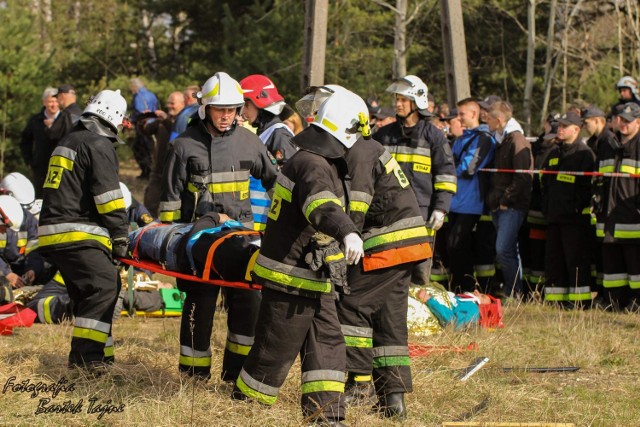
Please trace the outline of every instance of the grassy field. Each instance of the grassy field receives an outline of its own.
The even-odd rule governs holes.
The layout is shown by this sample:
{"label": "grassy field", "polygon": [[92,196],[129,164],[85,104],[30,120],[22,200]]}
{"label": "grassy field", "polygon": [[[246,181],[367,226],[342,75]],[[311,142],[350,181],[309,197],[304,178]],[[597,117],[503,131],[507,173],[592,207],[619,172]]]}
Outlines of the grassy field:
{"label": "grassy field", "polygon": [[[432,426],[463,419],[469,422],[573,423],[577,426],[633,426],[639,424],[640,368],[640,319],[637,314],[614,314],[597,311],[573,312],[537,305],[505,307],[505,328],[496,330],[476,329],[463,332],[448,330],[436,337],[411,337],[411,343],[464,346],[472,342],[478,343],[478,350],[455,353],[450,351],[412,359],[415,391],[407,397],[410,418],[403,423],[387,421],[370,414],[368,407],[352,408],[347,412],[347,423],[352,426]],[[217,379],[225,336],[225,314],[218,314],[212,339],[214,378],[206,384],[193,383],[177,374],[179,319],[121,318],[114,325],[117,365],[112,373],[98,379],[72,376],[65,366],[72,325],[35,325],[30,328],[16,328],[14,336],[0,338],[0,425],[43,426],[57,425],[74,426],[126,425],[131,426],[297,426],[305,424],[298,407],[300,376],[298,363],[294,366],[273,408],[229,400],[230,386]],[[553,367],[576,366],[581,369],[574,373],[551,374],[547,373],[502,372],[504,367]],[[479,355],[488,357],[490,362],[464,383],[453,377]],[[27,380],[31,384],[42,383],[52,388],[35,393],[22,391],[21,384]],[[80,413],[36,413],[52,407],[75,409]]]}
{"label": "grassy field", "polygon": [[[640,426],[640,380],[640,316],[589,311],[564,311],[541,305],[505,306],[504,316],[505,328],[495,330],[475,329],[464,332],[447,331],[435,337],[409,337],[412,344],[464,346],[477,342],[477,350],[462,352],[448,351],[412,359],[415,392],[407,396],[409,419],[403,423],[387,421],[371,414],[368,407],[349,408],[346,423],[351,426],[436,426],[459,420],[475,423],[572,423],[577,426]],[[30,328],[16,328],[14,336],[0,337],[0,426],[211,426],[299,426],[305,424],[299,409],[300,385],[299,364],[294,365],[275,406],[271,408],[229,400],[231,386],[218,380],[225,337],[225,314],[217,314],[212,341],[214,378],[206,384],[194,383],[177,373],[179,319],[121,318],[114,325],[116,364],[112,373],[98,379],[72,376],[66,366],[72,325],[35,325]],[[121,177],[140,201],[145,183],[134,178],[140,172],[129,159],[122,164]],[[453,377],[479,355],[489,357],[489,362],[465,383]],[[502,368],[555,367],[576,366],[581,369],[573,373],[547,373],[503,372]],[[48,390],[26,391],[23,382],[47,386]],[[56,409],[67,413],[48,412]]]}

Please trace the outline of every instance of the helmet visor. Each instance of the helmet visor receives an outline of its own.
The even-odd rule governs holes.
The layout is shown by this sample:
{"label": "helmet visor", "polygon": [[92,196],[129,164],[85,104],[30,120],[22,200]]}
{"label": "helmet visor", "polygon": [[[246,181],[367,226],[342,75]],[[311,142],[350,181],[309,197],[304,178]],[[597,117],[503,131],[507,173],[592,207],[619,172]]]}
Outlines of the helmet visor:
{"label": "helmet visor", "polygon": [[326,100],[333,95],[334,91],[326,86],[313,86],[308,89],[306,95],[295,103],[298,113],[304,118],[311,117],[315,115]]}
{"label": "helmet visor", "polygon": [[393,82],[386,90],[386,92],[391,93],[402,93],[406,92],[410,88],[414,87],[414,83],[404,77]]}

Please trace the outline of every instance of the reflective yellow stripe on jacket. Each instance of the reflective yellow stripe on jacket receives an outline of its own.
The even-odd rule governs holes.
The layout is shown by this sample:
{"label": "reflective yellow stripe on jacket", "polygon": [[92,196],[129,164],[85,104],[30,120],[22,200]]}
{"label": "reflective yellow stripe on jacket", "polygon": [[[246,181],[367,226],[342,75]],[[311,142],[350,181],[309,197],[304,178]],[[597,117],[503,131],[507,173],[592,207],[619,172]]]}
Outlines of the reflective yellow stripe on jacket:
{"label": "reflective yellow stripe on jacket", "polygon": [[159,218],[161,222],[170,222],[179,221],[181,218],[181,201],[166,201],[160,202],[159,209],[160,214]]}
{"label": "reflective yellow stripe on jacket", "polygon": [[282,285],[298,289],[316,292],[327,293],[331,292],[331,284],[328,278],[324,278],[314,271],[284,264],[266,257],[260,253],[257,259],[253,270],[256,275],[266,280]]}
{"label": "reflective yellow stripe on jacket", "polygon": [[67,147],[56,147],[53,151],[51,157],[49,161],[49,166],[58,166],[70,171],[72,170],[77,156],[77,152]]}
{"label": "reflective yellow stripe on jacket", "polygon": [[457,189],[457,177],[454,175],[436,175],[434,182],[434,190],[447,191],[445,192],[456,193]]}
{"label": "reflective yellow stripe on jacket", "polygon": [[119,188],[115,190],[111,190],[99,195],[93,197],[94,202],[99,213],[104,214],[120,209],[126,209],[126,205],[123,196],[122,192]]}
{"label": "reflective yellow stripe on jacket", "polygon": [[430,150],[429,148],[419,147],[414,148],[410,147],[395,147],[392,156],[400,163],[409,163],[413,164],[412,169],[418,172],[429,173],[431,172],[431,163]]}
{"label": "reflective yellow stripe on jacket", "polygon": [[333,193],[330,191],[321,191],[321,192],[311,195],[304,202],[302,210],[303,210],[306,218],[309,222],[309,218],[313,211],[320,206],[326,203],[334,203],[343,209],[344,209],[344,203],[343,199],[339,198]]}
{"label": "reflective yellow stripe on jacket", "polygon": [[222,172],[215,172],[205,176],[192,175],[188,187],[188,191],[193,192],[198,192],[204,185],[211,194],[234,193],[239,193],[240,201],[249,197],[250,173],[247,169],[242,171]]}
{"label": "reflective yellow stripe on jacket", "polygon": [[386,227],[372,228],[363,235],[364,247],[365,251],[371,250],[378,246],[384,245],[389,243],[421,237],[426,237],[433,236],[433,231],[426,228],[424,224],[424,219],[420,216],[416,217],[406,218],[398,221]]}
{"label": "reflective yellow stripe on jacket", "polygon": [[42,247],[75,242],[90,241],[96,241],[111,250],[112,246],[108,230],[99,226],[79,223],[60,223],[62,224],[45,225],[39,226],[38,232],[39,234],[39,246]]}
{"label": "reflective yellow stripe on jacket", "polygon": [[366,214],[370,206],[373,197],[369,194],[365,192],[357,191],[353,191],[349,193],[350,198],[349,203],[350,211],[355,212],[360,212]]}

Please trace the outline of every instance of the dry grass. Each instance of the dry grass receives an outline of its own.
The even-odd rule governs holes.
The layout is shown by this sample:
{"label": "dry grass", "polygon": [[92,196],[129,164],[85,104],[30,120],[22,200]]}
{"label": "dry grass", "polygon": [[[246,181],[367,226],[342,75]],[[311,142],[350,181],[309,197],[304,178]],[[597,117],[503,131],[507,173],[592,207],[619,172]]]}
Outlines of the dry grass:
{"label": "dry grass", "polygon": [[[461,353],[447,353],[412,359],[415,392],[408,395],[409,419],[402,424],[383,420],[369,413],[369,408],[350,408],[347,417],[348,425],[370,427],[392,425],[417,426],[433,426],[458,419],[480,404],[485,408],[468,417],[467,421],[534,422],[576,423],[574,425],[627,426],[637,425],[640,414],[637,404],[640,393],[640,348],[639,344],[640,320],[637,315],[612,314],[593,311],[569,312],[538,305],[505,308],[505,328],[497,330],[476,329],[465,332],[448,331],[436,337],[425,338],[411,337],[413,343],[464,346],[473,341],[478,342],[479,350]],[[179,319],[121,318],[114,326],[117,360],[114,372],[98,379],[72,378],[65,365],[71,331],[71,325],[36,325],[28,329],[16,329],[14,336],[0,338],[0,385],[4,387],[11,376],[15,376],[14,384],[25,380],[54,384],[64,377],[74,385],[73,391],[59,393],[50,403],[61,405],[66,401],[76,403],[83,398],[83,410],[78,414],[35,414],[41,398],[52,398],[52,392],[42,392],[34,399],[29,394],[5,389],[0,400],[0,424],[38,426],[135,425],[172,426],[192,425],[257,426],[300,426],[303,422],[299,407],[299,364],[294,366],[275,406],[271,408],[229,400],[230,386],[217,379],[225,336],[225,314],[217,315],[213,339],[214,379],[205,384],[194,384],[177,373]],[[504,373],[501,367],[580,366],[579,372],[562,374]],[[454,379],[455,374],[477,356],[487,356],[491,361],[465,383]],[[105,415],[98,420],[98,414],[86,414],[91,397],[99,403],[125,404],[124,411]]]}
{"label": "dry grass", "polygon": [[[407,396],[409,419],[403,423],[379,419],[365,407],[348,409],[347,423],[352,426],[434,426],[464,418],[471,422],[524,422],[573,423],[577,426],[639,426],[640,366],[640,319],[638,315],[612,314],[595,311],[571,312],[538,305],[505,307],[505,328],[496,330],[475,329],[465,332],[446,331],[439,336],[426,338],[410,337],[412,343],[462,346],[477,342],[480,350],[461,353],[450,352],[413,359],[414,393]],[[205,384],[193,383],[177,373],[179,319],[121,318],[114,325],[116,360],[114,372],[98,379],[73,378],[65,366],[72,325],[36,325],[28,329],[16,328],[14,336],[0,337],[0,425],[5,426],[166,426],[301,426],[303,421],[299,408],[299,364],[294,366],[273,408],[229,400],[231,387],[218,379],[225,336],[225,315],[217,314],[212,342],[214,379]],[[16,384],[26,380],[51,384],[66,378],[74,387],[74,391],[60,392],[54,399],[51,392],[42,392],[36,397],[4,387],[12,376]],[[35,414],[42,398],[51,398],[50,404],[78,403],[82,398],[83,408],[79,414]],[[562,374],[504,373],[501,367],[580,366],[579,372]],[[143,183],[134,179],[139,172],[131,160],[123,163],[121,173],[123,181],[129,185],[136,198],[142,201]],[[464,384],[453,377],[477,356],[487,356],[491,361]],[[125,405],[123,412],[107,414],[86,413],[92,397],[99,404]]]}

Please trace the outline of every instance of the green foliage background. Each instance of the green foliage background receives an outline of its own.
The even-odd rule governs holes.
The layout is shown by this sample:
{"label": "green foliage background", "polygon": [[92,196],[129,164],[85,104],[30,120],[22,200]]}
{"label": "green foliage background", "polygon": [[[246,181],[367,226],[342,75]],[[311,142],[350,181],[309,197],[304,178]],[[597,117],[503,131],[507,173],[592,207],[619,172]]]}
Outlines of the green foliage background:
{"label": "green foliage background", "polygon": [[[192,84],[200,84],[217,71],[225,70],[239,80],[250,74],[261,73],[271,77],[291,104],[299,99],[304,20],[304,0],[5,0],[0,2],[0,85],[1,160],[4,170],[26,170],[18,150],[20,134],[30,115],[39,111],[43,88],[64,83],[75,84],[83,104],[91,94],[103,88],[119,88],[130,98],[127,82],[130,77],[139,75],[163,102],[170,92]],[[325,81],[346,86],[365,97],[376,96],[390,106],[391,98],[384,93],[392,75],[394,12],[372,0],[330,0]],[[472,96],[481,97],[497,94],[510,101],[518,112],[523,100],[526,65],[526,0],[462,0]],[[613,1],[585,1],[568,32],[567,102],[592,102],[606,109],[617,100],[614,83],[622,75],[636,73],[638,42],[627,26],[623,31],[624,69],[619,68],[617,31]],[[418,1],[425,3],[408,28],[407,70],[426,81],[437,102],[446,99],[439,0],[409,0],[409,12]],[[549,0],[537,0],[536,19],[537,31],[533,123],[538,123],[542,102],[546,33],[549,23]],[[562,67],[560,63],[552,87],[550,109],[559,110],[562,105]],[[576,1],[558,0],[557,34],[561,33],[566,13]],[[148,48],[149,36],[153,36],[154,52]],[[554,44],[557,53],[561,37],[557,35]]]}

